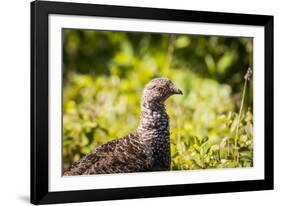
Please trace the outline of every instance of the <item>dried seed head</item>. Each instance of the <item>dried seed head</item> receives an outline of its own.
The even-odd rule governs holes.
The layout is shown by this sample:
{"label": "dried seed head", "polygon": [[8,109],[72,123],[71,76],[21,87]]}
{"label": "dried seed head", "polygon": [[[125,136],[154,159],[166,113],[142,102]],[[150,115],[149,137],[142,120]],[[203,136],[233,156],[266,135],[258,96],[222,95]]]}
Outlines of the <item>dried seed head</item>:
{"label": "dried seed head", "polygon": [[244,78],[246,81],[250,81],[252,76],[252,71],[250,67],[249,67],[244,77]]}

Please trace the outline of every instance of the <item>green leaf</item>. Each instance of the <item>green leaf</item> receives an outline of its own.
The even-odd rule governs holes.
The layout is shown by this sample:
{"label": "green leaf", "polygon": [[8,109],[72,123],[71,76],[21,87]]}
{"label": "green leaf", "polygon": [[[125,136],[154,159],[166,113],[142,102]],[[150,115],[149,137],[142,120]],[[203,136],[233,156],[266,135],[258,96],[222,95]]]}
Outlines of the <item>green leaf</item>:
{"label": "green leaf", "polygon": [[232,64],[232,63],[234,60],[235,56],[235,52],[233,51],[228,51],[226,52],[225,52],[223,56],[220,58],[217,64],[217,70],[219,74],[225,74],[227,70]]}
{"label": "green leaf", "polygon": [[210,139],[208,138],[210,137],[206,136],[201,140],[201,143],[200,141],[201,145],[205,143]]}
{"label": "green leaf", "polygon": [[194,144],[193,147],[194,148],[196,152],[200,154],[201,149],[200,148],[197,144]]}
{"label": "green leaf", "polygon": [[236,116],[231,125],[230,132],[233,133],[234,133],[238,125],[238,116]]}
{"label": "green leaf", "polygon": [[175,42],[175,47],[179,49],[187,47],[190,43],[190,38],[186,36],[182,35],[183,36],[178,37]]}

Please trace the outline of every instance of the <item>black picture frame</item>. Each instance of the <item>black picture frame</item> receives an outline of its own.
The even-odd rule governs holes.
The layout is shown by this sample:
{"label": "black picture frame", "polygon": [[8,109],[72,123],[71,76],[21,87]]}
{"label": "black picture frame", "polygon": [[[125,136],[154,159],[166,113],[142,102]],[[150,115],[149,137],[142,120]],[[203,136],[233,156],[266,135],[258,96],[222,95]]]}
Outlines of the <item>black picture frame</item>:
{"label": "black picture frame", "polygon": [[[69,202],[92,201],[121,199],[138,198],[171,196],[233,192],[261,190],[268,190],[273,189],[274,182],[273,173],[273,16],[242,14],[210,12],[180,10],[115,6],[72,3],[36,1],[31,2],[31,183],[31,203],[36,204],[65,203]],[[264,52],[265,62],[264,66],[265,74],[264,78],[265,82],[265,127],[264,166],[265,178],[262,180],[239,181],[175,185],[124,188],[106,189],[85,190],[53,192],[48,192],[48,134],[49,101],[48,90],[49,85],[48,72],[48,15],[50,14],[93,16],[126,18],[197,22],[263,26],[265,29],[265,46]]]}

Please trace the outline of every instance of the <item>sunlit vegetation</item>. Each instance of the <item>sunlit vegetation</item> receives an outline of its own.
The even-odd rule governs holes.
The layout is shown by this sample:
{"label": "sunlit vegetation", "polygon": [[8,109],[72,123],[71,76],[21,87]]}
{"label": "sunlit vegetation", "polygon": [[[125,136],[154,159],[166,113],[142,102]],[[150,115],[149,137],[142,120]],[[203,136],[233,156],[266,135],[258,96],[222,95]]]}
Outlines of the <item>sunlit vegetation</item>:
{"label": "sunlit vegetation", "polygon": [[63,69],[64,73],[63,84],[63,163],[65,168],[93,150],[98,146],[114,139],[123,137],[133,131],[138,124],[140,113],[140,101],[142,90],[145,84],[155,77],[160,76],[166,76],[185,92],[183,96],[174,96],[167,101],[166,106],[170,118],[172,163],[171,170],[182,170],[216,168],[253,167],[253,146],[252,81],[243,79],[248,67],[252,67],[252,38],[242,38],[207,36],[158,34],[119,32],[111,32],[64,29],[63,34],[64,39],[63,48]]}

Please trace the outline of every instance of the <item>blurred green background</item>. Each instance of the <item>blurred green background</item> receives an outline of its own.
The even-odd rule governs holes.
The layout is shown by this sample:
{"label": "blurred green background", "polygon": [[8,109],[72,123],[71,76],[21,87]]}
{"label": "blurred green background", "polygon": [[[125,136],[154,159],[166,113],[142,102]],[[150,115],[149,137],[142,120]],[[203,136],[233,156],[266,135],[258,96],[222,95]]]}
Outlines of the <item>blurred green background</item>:
{"label": "blurred green background", "polygon": [[[248,68],[252,66],[253,42],[252,38],[240,37],[207,36],[178,34],[166,34],[131,32],[120,32],[68,29],[63,29],[63,165],[65,169],[75,161],[94,150],[98,146],[111,140],[125,136],[131,132],[137,127],[140,115],[140,98],[145,84],[155,77],[166,76],[185,92],[183,96],[174,96],[167,100],[166,107],[170,117],[172,165],[170,170],[240,167],[253,167],[253,127],[252,106],[253,102],[252,81],[246,82],[244,76]],[[244,104],[240,104],[244,96]]]}

